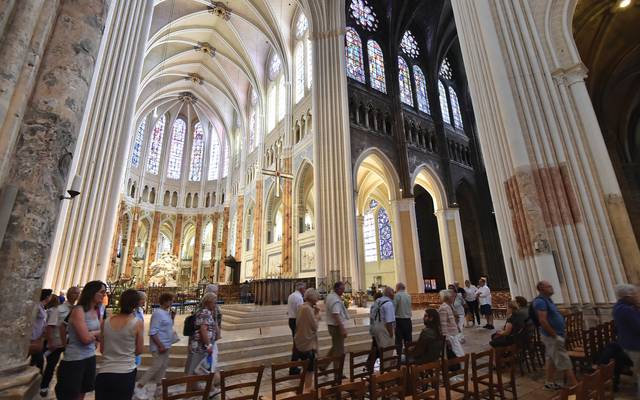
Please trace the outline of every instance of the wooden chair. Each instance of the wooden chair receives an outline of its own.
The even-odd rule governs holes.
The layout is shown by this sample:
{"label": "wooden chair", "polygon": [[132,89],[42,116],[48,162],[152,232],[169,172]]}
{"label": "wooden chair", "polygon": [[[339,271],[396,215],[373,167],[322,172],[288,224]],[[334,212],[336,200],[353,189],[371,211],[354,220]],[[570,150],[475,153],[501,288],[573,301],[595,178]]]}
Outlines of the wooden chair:
{"label": "wooden chair", "polygon": [[518,362],[521,374],[521,376],[525,376],[525,366],[527,371],[528,372],[537,371],[537,363],[535,351],[534,339],[536,326],[531,323],[525,326],[521,333],[516,336],[515,343],[518,349]]}
{"label": "wooden chair", "polygon": [[366,351],[352,352],[349,353],[349,363],[350,381],[353,382],[357,380],[369,380],[372,373],[373,368],[372,351],[368,350],[364,350]]}
{"label": "wooden chair", "polygon": [[411,394],[412,400],[439,400],[439,378],[441,371],[441,362],[436,361],[431,363],[416,365],[411,365],[409,371],[409,385],[411,389]]}
{"label": "wooden chair", "polygon": [[574,371],[578,365],[584,370],[590,370],[593,362],[593,358],[596,353],[595,351],[596,347],[596,339],[597,333],[595,327],[587,330],[582,330],[582,345],[581,349],[571,350],[567,352],[571,359],[574,366]]}
{"label": "wooden chair", "polygon": [[575,400],[581,400],[584,398],[583,389],[583,383],[579,382],[578,384],[570,388],[565,388],[560,390],[560,392],[558,396],[552,398],[552,400],[569,400],[570,397]]}
{"label": "wooden chair", "polygon": [[[264,366],[262,365],[257,367],[250,367],[227,371],[220,371],[221,389],[221,400],[259,400],[259,390],[262,377],[264,370]],[[229,382],[231,378],[239,377],[245,375],[253,375],[253,373],[257,375],[255,379],[250,379],[246,381],[238,383],[233,383]],[[245,388],[253,388],[253,393],[249,395],[244,395],[240,394],[234,397],[229,396],[229,392],[236,391]]]}
{"label": "wooden chair", "polygon": [[291,397],[287,397],[287,398],[282,400],[318,400],[317,391],[313,390],[308,393],[298,394]]}
{"label": "wooden chair", "polygon": [[615,361],[611,361],[609,364],[600,367],[600,378],[598,388],[598,400],[612,400],[615,398],[614,387],[614,383]]}
{"label": "wooden chair", "polygon": [[495,390],[501,399],[505,399],[505,392],[511,392],[513,400],[517,399],[516,371],[517,359],[517,350],[515,346],[511,346],[507,347],[499,348],[494,349],[495,370],[496,376]]}
{"label": "wooden chair", "polygon": [[404,399],[406,390],[406,367],[402,367],[397,370],[379,374],[375,374],[372,376],[371,389],[371,393],[370,400],[395,398]]}
{"label": "wooden chair", "polygon": [[[452,392],[463,394],[465,399],[469,397],[469,389],[468,385],[469,381],[469,354],[465,354],[464,356],[450,359],[443,359],[441,369],[442,371],[443,383],[445,387],[446,400],[451,400],[452,396],[451,397]],[[458,382],[450,382],[454,377],[460,377],[462,380]],[[460,365],[460,368],[454,371],[449,369],[456,365]]]}
{"label": "wooden chair", "polygon": [[[314,370],[314,381],[315,389],[318,390],[323,387],[327,387],[340,385],[342,381],[344,361],[344,355],[340,356],[320,358],[316,360],[316,367]],[[324,377],[330,377],[325,382],[320,380]],[[334,378],[330,378],[332,374]]]}
{"label": "wooden chair", "polygon": [[396,350],[396,346],[392,345],[379,349],[380,357],[380,372],[383,373],[399,369],[401,365],[400,360],[400,355],[395,354]]}
{"label": "wooden chair", "polygon": [[[304,383],[308,367],[308,360],[302,361],[294,361],[278,364],[274,364],[271,366],[272,376],[271,382],[272,390],[272,400],[276,400],[279,394],[294,392],[298,395],[302,394],[304,387]],[[297,368],[301,370],[301,373],[296,375],[290,375],[289,372],[291,368]],[[285,370],[287,374],[282,374],[278,377],[278,372]]]}
{"label": "wooden chair", "polygon": [[584,375],[582,380],[583,384],[583,390],[584,400],[599,400],[598,395],[599,386],[601,382],[602,378],[602,369],[596,369],[595,373]]}
{"label": "wooden chair", "polygon": [[472,353],[470,357],[471,361],[471,367],[472,375],[471,380],[473,384],[474,398],[477,399],[494,399],[494,351],[493,349],[478,353]]}
{"label": "wooden chair", "polygon": [[[176,378],[163,378],[161,382],[162,386],[162,400],[168,400],[185,399],[195,397],[201,397],[202,400],[207,400],[211,389],[214,374],[209,374],[207,375],[202,375],[184,376]],[[169,388],[177,385],[185,385],[186,388],[184,392],[169,395]],[[200,390],[201,384],[204,384],[204,388]]]}
{"label": "wooden chair", "polygon": [[322,400],[364,400],[367,392],[367,384],[363,381],[359,381],[357,382],[352,382],[339,385],[328,388],[322,388],[319,393]]}

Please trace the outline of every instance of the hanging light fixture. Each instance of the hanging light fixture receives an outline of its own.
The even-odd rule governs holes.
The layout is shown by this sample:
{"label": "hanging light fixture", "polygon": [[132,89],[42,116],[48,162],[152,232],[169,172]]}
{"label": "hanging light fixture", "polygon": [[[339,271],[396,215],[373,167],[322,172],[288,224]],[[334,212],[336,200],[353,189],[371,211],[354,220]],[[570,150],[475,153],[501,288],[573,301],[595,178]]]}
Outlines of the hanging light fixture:
{"label": "hanging light fixture", "polygon": [[618,8],[625,8],[631,5],[632,1],[633,0],[620,0],[618,3]]}

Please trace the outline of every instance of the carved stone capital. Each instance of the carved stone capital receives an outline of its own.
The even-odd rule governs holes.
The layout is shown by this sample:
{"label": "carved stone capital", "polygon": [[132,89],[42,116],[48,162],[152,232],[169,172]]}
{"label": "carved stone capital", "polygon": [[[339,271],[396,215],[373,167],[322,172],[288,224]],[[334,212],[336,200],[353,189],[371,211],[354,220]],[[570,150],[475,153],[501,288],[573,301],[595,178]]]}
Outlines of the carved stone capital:
{"label": "carved stone capital", "polygon": [[552,76],[555,82],[560,85],[570,86],[574,84],[579,82],[583,82],[587,77],[588,71],[587,67],[582,63],[577,63],[573,65],[566,68],[559,68],[552,72]]}

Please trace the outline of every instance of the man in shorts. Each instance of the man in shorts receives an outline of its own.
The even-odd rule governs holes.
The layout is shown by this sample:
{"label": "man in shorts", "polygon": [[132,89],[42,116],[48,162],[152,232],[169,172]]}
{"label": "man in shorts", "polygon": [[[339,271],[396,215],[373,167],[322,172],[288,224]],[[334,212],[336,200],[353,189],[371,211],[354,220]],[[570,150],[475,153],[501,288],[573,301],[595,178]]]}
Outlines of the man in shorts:
{"label": "man in shorts", "polygon": [[573,386],[577,384],[571,361],[565,346],[565,327],[564,318],[560,313],[551,298],[554,292],[553,286],[548,281],[540,281],[537,285],[539,296],[535,298],[532,304],[536,314],[540,328],[541,340],[545,348],[545,389],[557,390],[562,387],[555,382],[555,377],[556,371],[563,371],[569,386]]}
{"label": "man in shorts", "polygon": [[479,281],[479,286],[477,291],[476,296],[479,302],[480,308],[480,313],[486,318],[487,324],[483,328],[492,330],[494,329],[493,322],[492,303],[491,292],[489,288],[486,284],[486,280],[482,277]]}

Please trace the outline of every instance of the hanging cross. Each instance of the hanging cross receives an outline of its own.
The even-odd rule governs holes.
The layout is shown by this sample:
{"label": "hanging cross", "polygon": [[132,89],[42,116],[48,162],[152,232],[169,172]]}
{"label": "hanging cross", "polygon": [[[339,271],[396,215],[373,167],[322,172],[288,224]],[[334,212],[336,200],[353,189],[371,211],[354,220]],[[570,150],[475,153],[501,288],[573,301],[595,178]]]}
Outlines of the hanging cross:
{"label": "hanging cross", "polygon": [[275,164],[275,170],[262,169],[261,173],[264,175],[274,176],[275,180],[275,196],[280,198],[280,193],[281,179],[293,179],[293,175],[287,173],[281,172],[281,159],[277,157]]}

